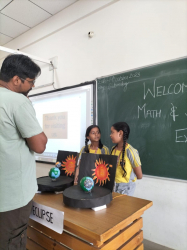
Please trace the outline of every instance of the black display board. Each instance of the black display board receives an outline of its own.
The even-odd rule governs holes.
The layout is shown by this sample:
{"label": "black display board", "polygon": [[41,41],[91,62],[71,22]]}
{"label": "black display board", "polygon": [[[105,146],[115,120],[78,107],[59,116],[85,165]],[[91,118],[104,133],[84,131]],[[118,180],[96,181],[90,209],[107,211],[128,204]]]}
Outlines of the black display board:
{"label": "black display board", "polygon": [[75,171],[76,165],[77,167],[78,154],[77,152],[65,151],[59,150],[58,153],[56,161],[56,163],[59,162],[61,163],[61,167],[59,168],[61,172],[60,176],[68,176],[74,179]]}
{"label": "black display board", "polygon": [[45,192],[53,192],[58,191],[56,192],[63,191],[67,188],[73,185],[74,181],[75,169],[77,165],[78,152],[67,151],[63,151],[59,150],[58,153],[56,163],[58,163],[58,165],[55,165],[58,167],[60,171],[60,177],[58,177],[54,182],[49,176],[45,176],[38,178],[37,177],[38,191]]}
{"label": "black display board", "polygon": [[112,199],[112,194],[114,183],[116,169],[117,161],[117,156],[100,154],[83,153],[81,157],[80,167],[79,169],[78,184],[84,176],[91,177],[94,181],[94,186],[91,192],[87,192],[83,191],[79,184],[68,188],[64,191],[63,196],[63,201],[65,205],[78,208],[91,208],[105,205],[110,203]]}
{"label": "black display board", "polygon": [[87,176],[91,177],[94,181],[94,185],[109,189],[112,193],[114,184],[116,170],[117,160],[117,156],[101,154],[93,154],[83,153],[81,157],[80,169],[79,170],[78,183],[80,183],[80,181],[83,177]]}
{"label": "black display board", "polygon": [[102,143],[110,148],[113,146],[109,136],[111,125],[116,122],[123,121],[128,123],[131,130],[128,142],[139,151],[143,173],[149,175],[187,180],[187,58],[183,58],[172,61],[133,70],[115,75],[102,78],[97,80],[98,118],[98,124],[101,130],[101,135]]}

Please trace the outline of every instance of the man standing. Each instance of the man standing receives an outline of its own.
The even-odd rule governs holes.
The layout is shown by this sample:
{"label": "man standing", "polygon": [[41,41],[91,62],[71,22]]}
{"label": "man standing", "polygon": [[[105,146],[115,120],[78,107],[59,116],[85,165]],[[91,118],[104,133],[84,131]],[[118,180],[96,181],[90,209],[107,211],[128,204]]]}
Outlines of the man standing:
{"label": "man standing", "polygon": [[47,139],[40,126],[37,120],[33,106],[27,96],[30,90],[34,87],[35,79],[41,72],[39,66],[32,61],[29,57],[22,55],[10,55],[3,62],[0,73],[0,250],[5,250],[9,249],[21,250],[26,249],[26,231],[32,205],[32,200],[37,190],[36,173],[36,167],[34,155],[34,152],[41,153],[45,150]]}

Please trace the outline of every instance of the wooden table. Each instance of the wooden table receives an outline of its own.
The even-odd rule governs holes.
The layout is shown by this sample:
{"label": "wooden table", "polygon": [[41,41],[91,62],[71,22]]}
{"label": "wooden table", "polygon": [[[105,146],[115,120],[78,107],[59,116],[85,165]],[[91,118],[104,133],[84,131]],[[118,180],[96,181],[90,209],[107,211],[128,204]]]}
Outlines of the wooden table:
{"label": "wooden table", "polygon": [[94,211],[90,209],[77,209],[65,206],[63,203],[63,194],[35,194],[34,201],[40,204],[51,207],[64,212],[64,230],[62,234],[59,234],[52,230],[30,219],[27,234],[27,249],[32,250],[41,250],[45,249],[50,250],[61,250],[65,249],[82,250],[93,250],[97,249],[106,250],[128,250],[143,250],[143,233],[142,229],[143,225],[143,219],[141,216],[153,203],[150,201],[118,194],[119,193],[113,193],[113,201],[106,207],[108,208],[98,211]]}

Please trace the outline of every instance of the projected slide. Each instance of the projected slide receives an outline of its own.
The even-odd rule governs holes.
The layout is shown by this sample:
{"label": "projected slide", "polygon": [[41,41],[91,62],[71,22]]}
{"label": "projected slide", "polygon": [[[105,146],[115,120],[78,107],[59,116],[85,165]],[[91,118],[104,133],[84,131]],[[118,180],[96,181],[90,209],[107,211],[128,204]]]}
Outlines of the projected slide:
{"label": "projected slide", "polygon": [[80,152],[81,147],[85,144],[85,133],[86,129],[89,125],[93,124],[93,85],[87,85],[65,90],[57,91],[44,94],[38,94],[30,97],[30,99],[36,112],[36,116],[44,132],[48,138],[48,143],[47,143],[45,152],[42,154],[35,154],[36,160],[44,162],[56,162],[56,158],[59,150],[71,151]]}
{"label": "projected slide", "polygon": [[67,112],[58,112],[60,113],[55,113],[43,114],[43,130],[46,135],[48,139],[67,139]]}

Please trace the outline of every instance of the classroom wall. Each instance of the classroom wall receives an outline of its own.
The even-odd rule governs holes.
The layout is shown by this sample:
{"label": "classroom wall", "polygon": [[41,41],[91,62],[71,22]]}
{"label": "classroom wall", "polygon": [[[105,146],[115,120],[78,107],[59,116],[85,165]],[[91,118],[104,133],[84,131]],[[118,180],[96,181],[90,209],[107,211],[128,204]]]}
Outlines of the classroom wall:
{"label": "classroom wall", "polygon": [[[107,0],[89,1],[81,0],[52,17],[4,46],[20,50],[40,57],[47,58],[58,57],[58,67],[55,73],[55,87],[60,88],[77,84],[103,76],[181,57],[187,56],[187,0],[131,0],[111,1]],[[135,196],[153,201],[153,207],[146,211],[144,215],[144,238],[159,244],[179,250],[187,250],[187,182],[182,181],[144,176],[142,180],[137,182],[137,186]],[[45,74],[38,81],[36,85],[41,85],[50,82],[52,78],[46,66],[42,69]],[[50,166],[51,165],[37,164],[37,176],[46,175]],[[52,90],[52,86],[33,91],[33,94],[50,90]],[[89,31],[94,31],[94,37],[90,39],[87,35]],[[0,52],[0,58],[2,62],[4,54]]]}

